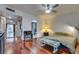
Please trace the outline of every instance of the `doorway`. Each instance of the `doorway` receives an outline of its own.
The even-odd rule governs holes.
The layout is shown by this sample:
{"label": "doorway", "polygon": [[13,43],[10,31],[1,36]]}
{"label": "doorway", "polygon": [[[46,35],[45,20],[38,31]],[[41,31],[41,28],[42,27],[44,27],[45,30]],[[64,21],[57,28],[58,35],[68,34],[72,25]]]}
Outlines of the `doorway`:
{"label": "doorway", "polygon": [[[19,42],[22,42],[21,37],[21,21],[19,21],[19,17],[16,16],[16,18],[12,18],[12,19],[7,18],[6,30],[6,34],[5,45],[5,51],[6,55],[7,53],[12,54],[17,52],[13,51],[19,49],[19,44],[22,44]],[[17,48],[16,49],[16,47],[17,47]]]}
{"label": "doorway", "polygon": [[15,36],[15,24],[8,23],[7,26],[7,37],[6,42],[14,42]]}

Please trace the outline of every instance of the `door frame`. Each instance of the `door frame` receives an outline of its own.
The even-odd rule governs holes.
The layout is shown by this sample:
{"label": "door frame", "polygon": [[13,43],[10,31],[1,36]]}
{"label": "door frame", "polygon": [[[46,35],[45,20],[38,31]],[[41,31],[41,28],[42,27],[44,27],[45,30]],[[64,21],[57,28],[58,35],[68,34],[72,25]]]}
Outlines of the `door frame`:
{"label": "door frame", "polygon": [[[15,41],[15,26],[15,24],[9,23],[8,23],[6,25],[6,39],[11,38],[14,38]],[[7,38],[7,26],[8,24],[13,25],[13,30],[14,36],[13,34],[14,37],[9,37]]]}

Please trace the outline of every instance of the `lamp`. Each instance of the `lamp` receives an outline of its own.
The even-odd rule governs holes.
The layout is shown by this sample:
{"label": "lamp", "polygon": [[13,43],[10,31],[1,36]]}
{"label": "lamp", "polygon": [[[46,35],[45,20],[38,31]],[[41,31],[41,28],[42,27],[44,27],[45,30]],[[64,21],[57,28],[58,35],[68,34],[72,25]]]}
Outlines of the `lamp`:
{"label": "lamp", "polygon": [[43,34],[44,36],[48,36],[49,34],[49,29],[48,25],[44,25],[43,28]]}

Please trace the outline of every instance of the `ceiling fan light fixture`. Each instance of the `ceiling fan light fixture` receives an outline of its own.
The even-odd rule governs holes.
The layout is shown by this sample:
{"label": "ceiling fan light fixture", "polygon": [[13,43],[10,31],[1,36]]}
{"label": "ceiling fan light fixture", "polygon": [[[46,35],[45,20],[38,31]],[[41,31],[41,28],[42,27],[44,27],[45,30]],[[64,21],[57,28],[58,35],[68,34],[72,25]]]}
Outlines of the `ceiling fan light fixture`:
{"label": "ceiling fan light fixture", "polygon": [[50,13],[52,11],[50,10],[45,10],[45,13]]}
{"label": "ceiling fan light fixture", "polygon": [[59,6],[58,4],[42,4],[43,10],[44,8],[45,13],[49,13],[53,12],[57,13],[56,12],[55,8]]}

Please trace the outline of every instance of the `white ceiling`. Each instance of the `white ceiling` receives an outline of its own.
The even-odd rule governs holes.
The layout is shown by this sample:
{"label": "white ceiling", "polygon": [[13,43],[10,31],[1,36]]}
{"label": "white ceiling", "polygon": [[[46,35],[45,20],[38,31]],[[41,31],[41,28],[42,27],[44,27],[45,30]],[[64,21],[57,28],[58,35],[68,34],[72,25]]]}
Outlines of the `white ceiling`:
{"label": "white ceiling", "polygon": [[[44,14],[44,11],[42,7],[41,8],[41,4],[9,4],[8,6],[15,9],[22,11],[25,13],[28,13],[36,16],[42,14]],[[79,5],[77,4],[60,4],[59,7],[56,8],[57,12],[56,14],[61,14],[75,12],[79,12]]]}
{"label": "white ceiling", "polygon": [[[56,18],[56,20],[55,20],[56,22],[61,22],[75,26],[75,25],[79,25],[79,20],[78,19],[79,19],[79,4],[60,4],[59,7],[56,8],[57,13],[53,13],[53,12],[49,15],[52,16],[52,14],[54,14],[53,16],[57,16]],[[31,14],[35,16],[39,16],[40,18],[41,16],[45,16],[45,13],[42,7],[41,7],[41,4],[9,4],[8,6],[14,9],[16,9],[21,11],[25,13]],[[46,17],[48,17],[46,16]],[[58,16],[57,15],[58,15]],[[51,17],[50,17],[51,18]]]}
{"label": "white ceiling", "polygon": [[41,12],[43,12],[39,9],[41,8],[39,6],[41,5],[33,4],[9,4],[8,6],[15,9],[19,10],[25,13],[36,15],[40,13]]}

